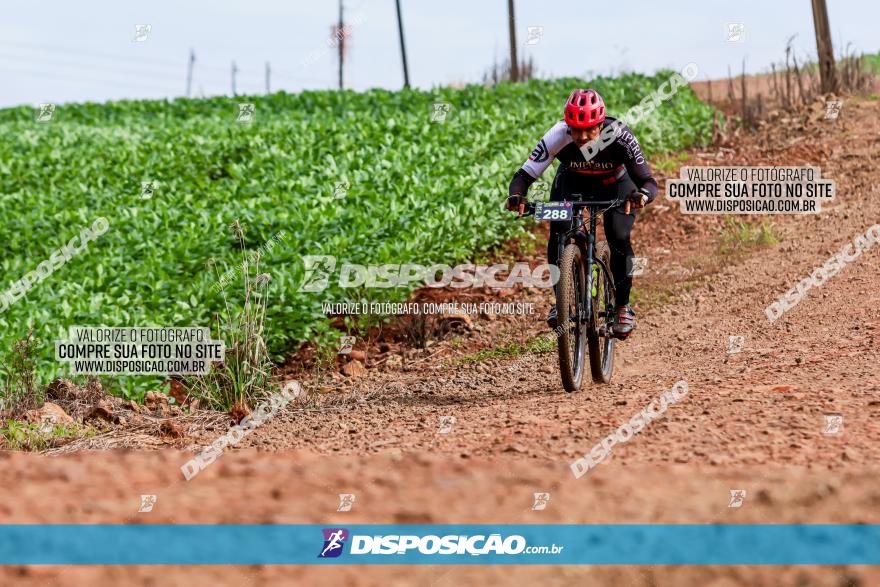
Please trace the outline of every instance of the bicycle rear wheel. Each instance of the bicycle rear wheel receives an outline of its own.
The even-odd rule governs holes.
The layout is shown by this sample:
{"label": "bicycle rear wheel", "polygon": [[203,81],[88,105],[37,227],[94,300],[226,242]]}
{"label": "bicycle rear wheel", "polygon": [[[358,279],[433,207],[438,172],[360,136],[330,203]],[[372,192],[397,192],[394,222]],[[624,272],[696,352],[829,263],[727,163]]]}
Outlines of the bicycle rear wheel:
{"label": "bicycle rear wheel", "polygon": [[584,356],[586,348],[586,325],[581,322],[580,318],[583,314],[584,296],[586,281],[581,251],[576,244],[568,244],[564,250],[559,263],[560,274],[556,290],[557,312],[557,336],[560,370],[564,389],[569,392],[577,391],[581,387],[584,371]]}
{"label": "bicycle rear wheel", "polygon": [[[590,322],[587,336],[588,340],[589,360],[592,378],[595,383],[609,383],[612,376],[614,364],[614,347],[615,341],[611,331],[611,325],[614,314],[614,290],[609,273],[601,269],[598,264],[594,264],[592,276],[590,282],[592,300]],[[610,251],[606,242],[598,243],[595,254],[596,260],[601,260],[610,272]]]}

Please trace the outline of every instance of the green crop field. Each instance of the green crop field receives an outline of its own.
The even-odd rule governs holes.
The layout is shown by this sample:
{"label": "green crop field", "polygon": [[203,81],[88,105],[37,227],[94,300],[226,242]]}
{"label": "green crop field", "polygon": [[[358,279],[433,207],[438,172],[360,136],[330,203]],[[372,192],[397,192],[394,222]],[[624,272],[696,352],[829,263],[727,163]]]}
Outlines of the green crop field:
{"label": "green crop field", "polygon": [[[272,275],[268,325],[268,346],[276,357],[299,342],[326,337],[327,325],[319,304],[357,296],[333,286],[320,293],[297,292],[303,273],[301,255],[332,255],[351,263],[458,263],[524,229],[499,207],[510,178],[545,130],[561,117],[561,105],[572,88],[587,85],[583,80],[565,79],[428,91],[321,91],[248,97],[58,105],[50,121],[36,122],[36,109],[22,107],[0,111],[0,240],[3,246],[1,291],[5,291],[102,216],[110,227],[0,313],[1,355],[31,328],[42,341],[39,375],[45,381],[62,374],[54,358],[54,341],[65,336],[68,325],[145,326],[207,326],[223,305],[211,259],[222,273],[240,259],[238,242],[228,225],[238,218],[246,232],[246,247],[257,249],[282,230],[287,237],[263,257],[262,266]],[[647,154],[678,150],[710,139],[712,112],[686,87],[634,129]],[[632,74],[590,82],[605,97],[611,115],[622,113],[666,80],[671,71],[651,76]],[[372,299],[400,302],[410,293],[402,289],[372,290]],[[240,102],[255,104],[251,123],[236,121]],[[445,121],[431,122],[433,103],[451,104]],[[153,197],[142,196],[142,182],[155,181]],[[335,187],[343,181],[349,186],[343,198],[334,197]]]}
{"label": "green crop field", "polygon": [[872,54],[866,54],[862,56],[866,69],[871,73],[876,75],[880,75],[880,53],[876,53]]}

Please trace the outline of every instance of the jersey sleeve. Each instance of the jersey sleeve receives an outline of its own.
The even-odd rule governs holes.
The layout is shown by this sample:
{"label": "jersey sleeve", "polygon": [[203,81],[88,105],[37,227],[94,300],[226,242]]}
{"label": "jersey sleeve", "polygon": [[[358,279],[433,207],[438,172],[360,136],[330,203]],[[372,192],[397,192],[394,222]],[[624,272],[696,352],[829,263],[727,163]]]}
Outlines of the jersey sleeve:
{"label": "jersey sleeve", "polygon": [[560,121],[545,133],[543,137],[538,142],[531,154],[522,166],[522,169],[532,177],[536,179],[542,175],[562,148],[572,139],[567,131],[567,126],[564,121]]}
{"label": "jersey sleeve", "polygon": [[658,186],[656,181],[653,177],[649,166],[639,143],[637,139],[627,125],[623,125],[618,136],[617,141],[623,148],[624,156],[624,163],[628,173],[633,180],[637,187],[645,189],[649,194],[649,201],[651,201],[657,196]]}
{"label": "jersey sleeve", "polygon": [[535,179],[522,169],[519,169],[514,175],[509,186],[509,196],[519,195],[523,196],[527,195],[530,185],[536,181]]}

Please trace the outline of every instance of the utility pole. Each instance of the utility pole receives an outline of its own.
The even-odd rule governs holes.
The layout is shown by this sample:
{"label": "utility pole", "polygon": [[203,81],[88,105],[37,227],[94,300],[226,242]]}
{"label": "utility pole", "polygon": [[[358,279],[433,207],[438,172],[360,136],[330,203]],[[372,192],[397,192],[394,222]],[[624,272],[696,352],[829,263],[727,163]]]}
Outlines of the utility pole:
{"label": "utility pole", "polygon": [[511,81],[516,82],[519,80],[519,76],[516,45],[516,32],[514,6],[514,0],[508,0],[509,31],[510,43],[510,73]]}
{"label": "utility pole", "polygon": [[193,69],[195,61],[196,60],[194,50],[191,48],[189,61],[188,64],[187,82],[186,89],[186,96],[191,98],[191,90]]}
{"label": "utility pole", "polygon": [[339,18],[336,32],[336,36],[338,52],[338,63],[339,67],[338,72],[338,81],[339,89],[343,90],[343,76],[344,54],[344,47],[345,41],[343,13],[343,0],[339,0]]}
{"label": "utility pole", "polygon": [[409,88],[410,87],[406,52],[400,4],[400,0],[396,0],[396,5],[397,15],[399,34],[400,46],[402,58],[404,81],[404,87]]}
{"label": "utility pole", "polygon": [[231,80],[232,94],[233,96],[237,95],[236,88],[236,79],[237,69],[234,59],[231,65]]}
{"label": "utility pole", "polygon": [[265,86],[267,95],[271,93],[270,84],[270,78],[271,72],[270,67],[270,63],[267,61],[265,64]]}
{"label": "utility pole", "polygon": [[821,85],[822,93],[837,91],[837,84],[832,43],[826,1],[822,0],[812,0],[812,8],[817,47]]}

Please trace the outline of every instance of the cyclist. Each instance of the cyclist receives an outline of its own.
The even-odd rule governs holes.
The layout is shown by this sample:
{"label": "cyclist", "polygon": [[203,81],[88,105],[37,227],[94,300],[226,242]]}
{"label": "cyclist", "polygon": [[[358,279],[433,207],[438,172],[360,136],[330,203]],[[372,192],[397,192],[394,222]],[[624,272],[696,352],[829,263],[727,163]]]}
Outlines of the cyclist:
{"label": "cyclist", "polygon": [[[584,198],[608,200],[626,197],[626,204],[604,211],[603,224],[611,255],[611,270],[616,286],[615,315],[612,327],[613,335],[624,340],[636,326],[635,315],[629,303],[632,280],[627,265],[633,254],[630,236],[636,216],[635,210],[655,200],[658,188],[637,139],[627,125],[607,115],[604,101],[596,91],[591,89],[577,89],[571,93],[564,107],[564,118],[547,131],[527,160],[515,174],[510,184],[507,209],[522,212],[529,186],[547,169],[554,158],[561,161],[550,192],[550,201],[569,199],[569,194],[583,194]],[[557,235],[565,231],[564,222],[552,222],[547,250],[548,263],[558,265]],[[551,328],[556,328],[557,314],[554,303],[546,321]]]}

